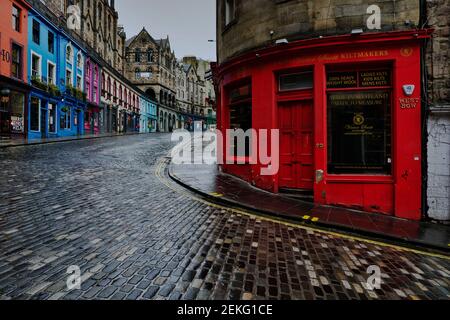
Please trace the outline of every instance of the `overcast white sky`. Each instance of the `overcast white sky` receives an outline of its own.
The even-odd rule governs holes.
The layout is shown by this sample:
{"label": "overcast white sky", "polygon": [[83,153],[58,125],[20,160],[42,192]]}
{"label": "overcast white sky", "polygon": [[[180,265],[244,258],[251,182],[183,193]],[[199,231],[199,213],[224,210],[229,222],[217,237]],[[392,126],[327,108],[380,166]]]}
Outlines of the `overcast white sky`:
{"label": "overcast white sky", "polygon": [[198,57],[214,61],[216,60],[216,44],[207,41],[210,39],[215,39],[215,20],[216,16],[215,9],[216,0],[115,0],[116,6],[119,16],[119,24],[123,24],[128,38],[129,38],[141,31],[143,26],[146,28],[155,39],[164,38],[169,35],[172,48],[175,52],[177,58],[187,55],[195,55]]}

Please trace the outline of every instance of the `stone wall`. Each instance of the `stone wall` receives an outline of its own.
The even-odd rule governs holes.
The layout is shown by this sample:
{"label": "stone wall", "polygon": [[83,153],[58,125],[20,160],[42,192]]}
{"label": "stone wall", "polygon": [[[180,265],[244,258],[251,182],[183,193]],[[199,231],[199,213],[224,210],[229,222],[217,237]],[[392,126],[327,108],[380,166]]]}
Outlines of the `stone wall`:
{"label": "stone wall", "polygon": [[428,163],[427,181],[428,215],[431,219],[450,221],[450,96],[449,92],[450,88],[450,66],[448,58],[450,54],[449,41],[450,17],[450,0],[428,0],[426,3],[428,25],[434,29],[432,37],[427,46],[426,63],[426,69],[428,80],[428,95],[429,109],[427,121],[428,141],[427,145]]}
{"label": "stone wall", "polygon": [[443,114],[435,113],[428,116],[428,191],[428,214],[430,218],[443,221],[450,221],[450,113]]}
{"label": "stone wall", "polygon": [[235,20],[225,27],[225,0],[217,0],[217,26],[218,62],[220,63],[240,53],[256,48],[271,44],[276,40],[284,38],[291,39],[307,38],[322,35],[329,35],[350,33],[352,29],[361,28],[368,32],[367,21],[370,15],[366,11],[371,4],[377,4],[381,10],[381,30],[387,31],[413,28],[419,24],[420,10],[419,0],[376,0],[264,0],[255,0],[235,1],[236,8],[235,13]]}

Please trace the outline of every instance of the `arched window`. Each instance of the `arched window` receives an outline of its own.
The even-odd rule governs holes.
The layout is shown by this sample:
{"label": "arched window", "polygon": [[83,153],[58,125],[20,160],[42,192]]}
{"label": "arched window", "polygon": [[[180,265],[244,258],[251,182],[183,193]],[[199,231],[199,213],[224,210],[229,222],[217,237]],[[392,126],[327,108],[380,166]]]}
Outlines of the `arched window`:
{"label": "arched window", "polygon": [[152,49],[148,49],[147,52],[147,60],[148,62],[152,62],[153,60],[153,53]]}
{"label": "arched window", "polygon": [[119,103],[122,103],[123,97],[123,92],[122,87],[120,84],[119,91],[119,99],[122,101]]}
{"label": "arched window", "polygon": [[106,81],[104,73],[102,73],[102,94],[103,96],[103,92],[107,90],[106,85]]}
{"label": "arched window", "polygon": [[77,67],[78,69],[82,69],[83,67],[83,57],[80,51],[77,55]]}
{"label": "arched window", "polygon": [[69,43],[66,47],[66,61],[69,63],[73,63],[73,50],[71,45]]}
{"label": "arched window", "polygon": [[107,83],[108,85],[107,90],[110,95],[112,93],[111,88],[111,80],[112,79],[108,78]]}
{"label": "arched window", "polygon": [[98,73],[98,68],[99,67],[95,66],[94,71],[94,80],[97,81],[98,81],[99,71]]}
{"label": "arched window", "polygon": [[90,63],[88,60],[86,63],[86,75],[89,79],[91,75],[91,68]]}
{"label": "arched window", "polygon": [[116,97],[117,97],[117,85],[115,81],[114,80],[113,89],[113,96]]}

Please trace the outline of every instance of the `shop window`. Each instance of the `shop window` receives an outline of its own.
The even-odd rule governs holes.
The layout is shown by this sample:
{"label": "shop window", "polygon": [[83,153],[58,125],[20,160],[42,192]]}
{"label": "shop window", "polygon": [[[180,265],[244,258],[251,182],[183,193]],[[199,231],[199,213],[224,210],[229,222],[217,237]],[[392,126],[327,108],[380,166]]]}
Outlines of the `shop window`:
{"label": "shop window", "polygon": [[289,91],[296,90],[309,89],[313,88],[313,72],[307,71],[308,72],[303,72],[284,74],[279,75],[279,91]]}
{"label": "shop window", "polygon": [[40,43],[40,23],[37,21],[33,19],[32,28],[32,36],[33,42],[39,45]]}
{"label": "shop window", "polygon": [[19,134],[20,133],[24,133],[24,116],[25,96],[23,93],[12,91],[10,96],[11,108],[11,133]]}
{"label": "shop window", "polygon": [[49,128],[49,132],[52,133],[56,133],[56,105],[52,103],[49,103],[48,107],[49,113],[49,120],[48,118],[49,124],[48,123]]}
{"label": "shop window", "polygon": [[70,129],[71,127],[71,111],[70,107],[66,107],[68,106],[61,108],[60,117],[60,129],[64,130],[66,129]]}
{"label": "shop window", "polygon": [[12,46],[12,62],[11,71],[12,77],[16,78],[17,79],[21,79],[22,77],[22,48],[18,45],[13,43]]}
{"label": "shop window", "polygon": [[12,8],[12,27],[14,31],[20,32],[21,18],[20,20],[21,13],[21,9],[15,5],[13,5]]}
{"label": "shop window", "polygon": [[[229,114],[229,129],[241,129],[245,132],[252,128],[252,92],[251,94],[252,87],[250,83],[249,83],[233,88],[229,90],[229,102],[228,106]],[[239,142],[237,138],[233,138],[235,140],[230,142],[230,154],[236,157],[249,157],[251,153],[251,138],[245,138],[245,148],[239,148],[238,144]]]}
{"label": "shop window", "polygon": [[40,101],[37,97],[33,97],[31,98],[30,111],[30,130],[33,131],[40,131]]}
{"label": "shop window", "polygon": [[[392,143],[391,90],[387,88],[380,88],[390,84],[390,71],[376,71],[348,72],[328,73],[327,78],[328,87],[334,89],[328,92],[328,109],[327,116],[328,138],[328,172],[332,174],[391,174],[392,162]],[[345,88],[345,90],[337,89],[336,88]]]}

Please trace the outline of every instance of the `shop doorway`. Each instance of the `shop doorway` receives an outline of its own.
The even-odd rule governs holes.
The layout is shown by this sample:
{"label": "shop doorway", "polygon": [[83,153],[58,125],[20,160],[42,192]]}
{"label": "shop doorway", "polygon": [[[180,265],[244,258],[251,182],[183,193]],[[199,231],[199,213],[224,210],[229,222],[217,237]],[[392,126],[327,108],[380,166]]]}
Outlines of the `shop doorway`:
{"label": "shop doorway", "polygon": [[10,127],[10,114],[9,112],[0,110],[0,137],[10,137],[10,132],[11,134]]}
{"label": "shop doorway", "polygon": [[279,104],[278,112],[279,116],[280,140],[280,164],[279,185],[280,189],[298,189],[308,191],[313,191],[314,175],[314,161],[313,150],[314,140],[313,131],[314,129],[313,104],[311,100],[302,101],[284,102]]}
{"label": "shop doorway", "polygon": [[[49,128],[48,124],[47,117],[48,112],[47,109],[41,108],[41,138],[44,139],[48,138],[48,134]],[[43,103],[44,105],[44,100]]]}
{"label": "shop doorway", "polygon": [[77,135],[79,136],[83,134],[83,115],[81,111],[82,110],[77,109],[75,112],[75,117],[77,121],[76,124]]}

